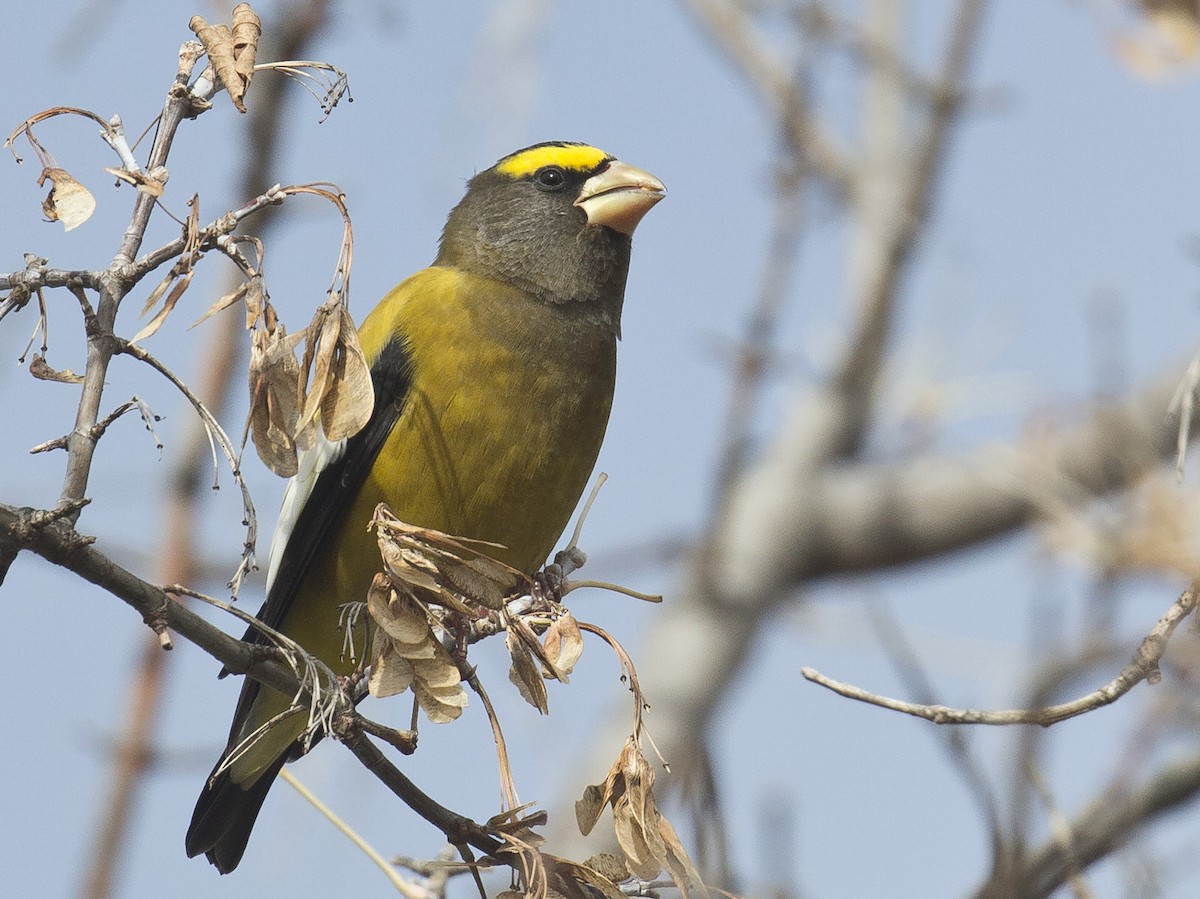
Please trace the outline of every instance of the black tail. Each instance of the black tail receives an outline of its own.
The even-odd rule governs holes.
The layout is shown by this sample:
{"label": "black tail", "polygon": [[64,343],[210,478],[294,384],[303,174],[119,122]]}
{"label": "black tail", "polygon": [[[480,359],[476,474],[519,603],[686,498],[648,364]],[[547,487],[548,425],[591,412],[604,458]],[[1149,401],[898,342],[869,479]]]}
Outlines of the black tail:
{"label": "black tail", "polygon": [[187,856],[193,857],[203,852],[221,874],[228,874],[237,867],[243,855],[256,819],[268,792],[288,756],[285,752],[247,789],[233,782],[227,770],[210,778],[197,802],[185,840]]}

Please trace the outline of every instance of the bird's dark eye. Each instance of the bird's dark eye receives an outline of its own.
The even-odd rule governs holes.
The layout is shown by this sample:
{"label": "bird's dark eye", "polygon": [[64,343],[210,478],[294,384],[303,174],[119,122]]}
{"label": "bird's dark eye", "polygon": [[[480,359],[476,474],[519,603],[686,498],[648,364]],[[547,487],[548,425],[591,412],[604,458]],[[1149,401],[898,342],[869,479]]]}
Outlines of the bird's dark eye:
{"label": "bird's dark eye", "polygon": [[536,171],[534,175],[534,182],[540,189],[548,191],[553,191],[561,189],[566,184],[566,177],[564,171],[560,168],[556,166],[544,166]]}

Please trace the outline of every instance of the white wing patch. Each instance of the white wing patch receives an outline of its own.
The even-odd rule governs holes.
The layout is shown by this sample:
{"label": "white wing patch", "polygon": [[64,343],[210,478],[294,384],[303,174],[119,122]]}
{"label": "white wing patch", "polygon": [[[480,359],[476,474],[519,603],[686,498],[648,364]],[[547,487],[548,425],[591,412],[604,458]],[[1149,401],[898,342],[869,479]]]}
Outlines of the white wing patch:
{"label": "white wing patch", "polygon": [[312,447],[300,453],[298,460],[298,473],[289,480],[284,494],[276,527],[271,542],[266,583],[266,589],[269,594],[279,568],[285,550],[300,514],[311,494],[321,472],[345,454],[347,441],[345,439],[335,442],[330,441],[325,437],[322,429],[318,426],[316,439]]}

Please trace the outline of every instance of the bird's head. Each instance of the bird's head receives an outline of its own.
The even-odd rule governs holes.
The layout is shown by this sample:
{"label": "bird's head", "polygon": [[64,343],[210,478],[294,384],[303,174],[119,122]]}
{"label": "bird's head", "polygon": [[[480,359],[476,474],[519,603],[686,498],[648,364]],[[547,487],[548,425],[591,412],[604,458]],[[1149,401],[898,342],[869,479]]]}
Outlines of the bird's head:
{"label": "bird's head", "polygon": [[665,187],[657,178],[587,144],[547,141],[510,154],[469,181],[465,196],[451,213],[442,236],[437,264],[457,267],[519,287],[547,302],[561,304],[587,303],[617,324],[628,270],[631,235],[645,213],[665,196]]}

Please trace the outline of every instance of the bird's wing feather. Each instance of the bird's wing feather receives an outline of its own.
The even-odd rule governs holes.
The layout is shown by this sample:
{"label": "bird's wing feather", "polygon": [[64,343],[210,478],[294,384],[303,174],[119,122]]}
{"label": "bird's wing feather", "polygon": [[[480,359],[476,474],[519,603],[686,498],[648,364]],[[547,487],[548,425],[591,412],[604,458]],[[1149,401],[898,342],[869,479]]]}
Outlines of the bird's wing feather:
{"label": "bird's wing feather", "polygon": [[270,627],[279,627],[303,583],[318,552],[339,530],[405,404],[411,380],[410,354],[402,338],[394,337],[386,343],[370,367],[375,394],[375,405],[370,419],[362,430],[346,440],[333,443],[321,437],[301,459],[299,471],[286,488],[278,526],[272,541],[268,571],[267,600],[257,616]]}
{"label": "bird's wing feather", "polygon": [[266,580],[266,587],[268,594],[278,573],[284,552],[303,508],[306,504],[320,475],[328,466],[337,462],[345,455],[348,440],[331,441],[326,438],[322,429],[317,428],[317,435],[312,446],[299,454],[297,474],[289,480],[282,500],[280,512],[271,542]]}

